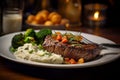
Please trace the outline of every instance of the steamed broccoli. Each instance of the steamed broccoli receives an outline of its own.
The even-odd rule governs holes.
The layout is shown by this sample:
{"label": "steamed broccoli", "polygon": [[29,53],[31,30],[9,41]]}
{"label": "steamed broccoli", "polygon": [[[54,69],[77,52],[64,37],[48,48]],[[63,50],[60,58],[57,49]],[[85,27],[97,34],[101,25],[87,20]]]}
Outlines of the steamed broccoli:
{"label": "steamed broccoli", "polygon": [[26,37],[24,40],[25,43],[35,43],[36,42],[34,37]]}
{"label": "steamed broccoli", "polygon": [[20,34],[16,34],[12,39],[12,47],[15,49],[19,47],[19,46],[23,46],[24,44],[24,36],[21,32]]}
{"label": "steamed broccoli", "polygon": [[24,40],[25,43],[35,43],[36,41],[36,31],[35,33],[34,29],[30,28],[26,30],[24,34],[25,39]]}
{"label": "steamed broccoli", "polygon": [[40,31],[36,33],[36,37],[37,37],[38,44],[42,44],[44,40],[47,35],[51,35],[52,34],[52,30],[50,29],[41,29]]}
{"label": "steamed broccoli", "polygon": [[16,49],[20,46],[22,46],[26,43],[29,43],[38,44],[38,45],[43,43],[44,39],[47,35],[51,35],[52,33],[53,32],[49,29],[41,29],[40,31],[36,32],[31,28],[30,28],[26,30],[24,34],[20,33],[21,34],[15,34],[17,35],[13,36],[11,44],[12,44],[12,48]]}
{"label": "steamed broccoli", "polygon": [[36,33],[35,33],[34,29],[30,28],[26,30],[24,34],[25,38],[28,37],[35,37]]}

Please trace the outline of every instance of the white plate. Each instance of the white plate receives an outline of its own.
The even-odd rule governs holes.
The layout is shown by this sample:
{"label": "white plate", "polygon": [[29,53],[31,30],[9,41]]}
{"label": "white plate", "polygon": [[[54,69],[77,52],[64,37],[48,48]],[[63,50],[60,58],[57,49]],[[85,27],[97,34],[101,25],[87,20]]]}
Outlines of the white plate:
{"label": "white plate", "polygon": [[[81,64],[55,64],[41,63],[28,61],[20,60],[16,59],[14,55],[9,51],[9,49],[11,45],[11,40],[14,35],[19,33],[21,32],[16,32],[18,33],[13,33],[6,35],[0,37],[0,56],[1,56],[12,61],[19,63],[24,63],[24,64],[37,66],[40,67],[38,66],[42,67],[40,66],[51,68],[68,68],[66,69],[75,68],[82,68],[96,66],[102,65],[112,61],[120,57],[120,54],[111,54],[103,56],[95,60]],[[98,43],[116,43],[112,41],[102,37],[97,36],[90,34],[85,33],[81,33],[81,35],[82,35],[90,40],[95,42]],[[112,52],[114,53],[114,50],[110,49],[109,49],[105,51]],[[67,31],[59,30],[60,31],[63,33],[64,33]],[[69,31],[72,32],[73,34],[77,34],[77,32]],[[104,51],[102,51],[101,54],[103,53],[107,53]],[[58,31],[57,29],[56,31]]]}

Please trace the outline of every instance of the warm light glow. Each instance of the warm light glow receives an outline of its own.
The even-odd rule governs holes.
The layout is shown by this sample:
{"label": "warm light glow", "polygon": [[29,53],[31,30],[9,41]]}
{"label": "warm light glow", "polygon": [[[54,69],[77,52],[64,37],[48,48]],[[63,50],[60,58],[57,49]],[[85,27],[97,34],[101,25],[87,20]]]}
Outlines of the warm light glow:
{"label": "warm light glow", "polygon": [[69,1],[70,0],[66,0],[67,4]]}
{"label": "warm light glow", "polygon": [[99,12],[97,10],[94,14],[94,18],[97,19],[98,19],[99,15]]}

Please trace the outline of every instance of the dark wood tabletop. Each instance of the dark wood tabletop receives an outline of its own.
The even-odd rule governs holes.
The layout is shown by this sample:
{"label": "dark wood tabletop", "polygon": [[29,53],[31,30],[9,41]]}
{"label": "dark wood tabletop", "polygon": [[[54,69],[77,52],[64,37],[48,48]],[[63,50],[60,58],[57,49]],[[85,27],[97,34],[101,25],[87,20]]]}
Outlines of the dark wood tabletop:
{"label": "dark wood tabletop", "polygon": [[[98,66],[91,67],[85,68],[69,69],[60,69],[44,67],[40,67],[18,63],[8,60],[2,57],[0,57],[0,80],[49,80],[47,79],[54,80],[86,80],[107,80],[111,79],[118,80],[120,79],[119,75],[120,71],[120,59],[117,59],[109,63]],[[101,28],[98,30],[93,32],[93,29],[92,29],[85,27],[71,27],[73,28],[68,28],[68,30],[79,31],[92,34],[106,38],[111,40],[117,43],[118,44],[120,44],[120,28],[114,27]]]}

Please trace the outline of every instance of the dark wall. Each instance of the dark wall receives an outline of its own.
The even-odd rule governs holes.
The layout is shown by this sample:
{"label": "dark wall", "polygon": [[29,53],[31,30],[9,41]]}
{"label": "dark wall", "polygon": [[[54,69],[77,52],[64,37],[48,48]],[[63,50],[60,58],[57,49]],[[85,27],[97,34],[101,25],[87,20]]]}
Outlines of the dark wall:
{"label": "dark wall", "polygon": [[[108,6],[107,13],[107,27],[111,27],[118,26],[120,25],[120,19],[119,21],[120,17],[120,1],[118,0],[82,0],[82,8],[83,8],[85,4],[94,3],[100,3],[104,4]],[[25,5],[24,6],[24,14],[28,13],[26,12],[34,13],[41,9],[41,1],[43,0],[24,0]],[[58,1],[60,0],[50,0],[50,2],[51,6],[50,6],[53,10],[57,10],[58,8]],[[5,0],[2,0],[2,2],[0,2],[1,11],[3,7],[4,9],[5,5],[4,4]],[[84,10],[85,9],[82,9],[82,14]],[[29,2],[32,1],[34,2]],[[84,15],[83,13],[82,15]]]}

